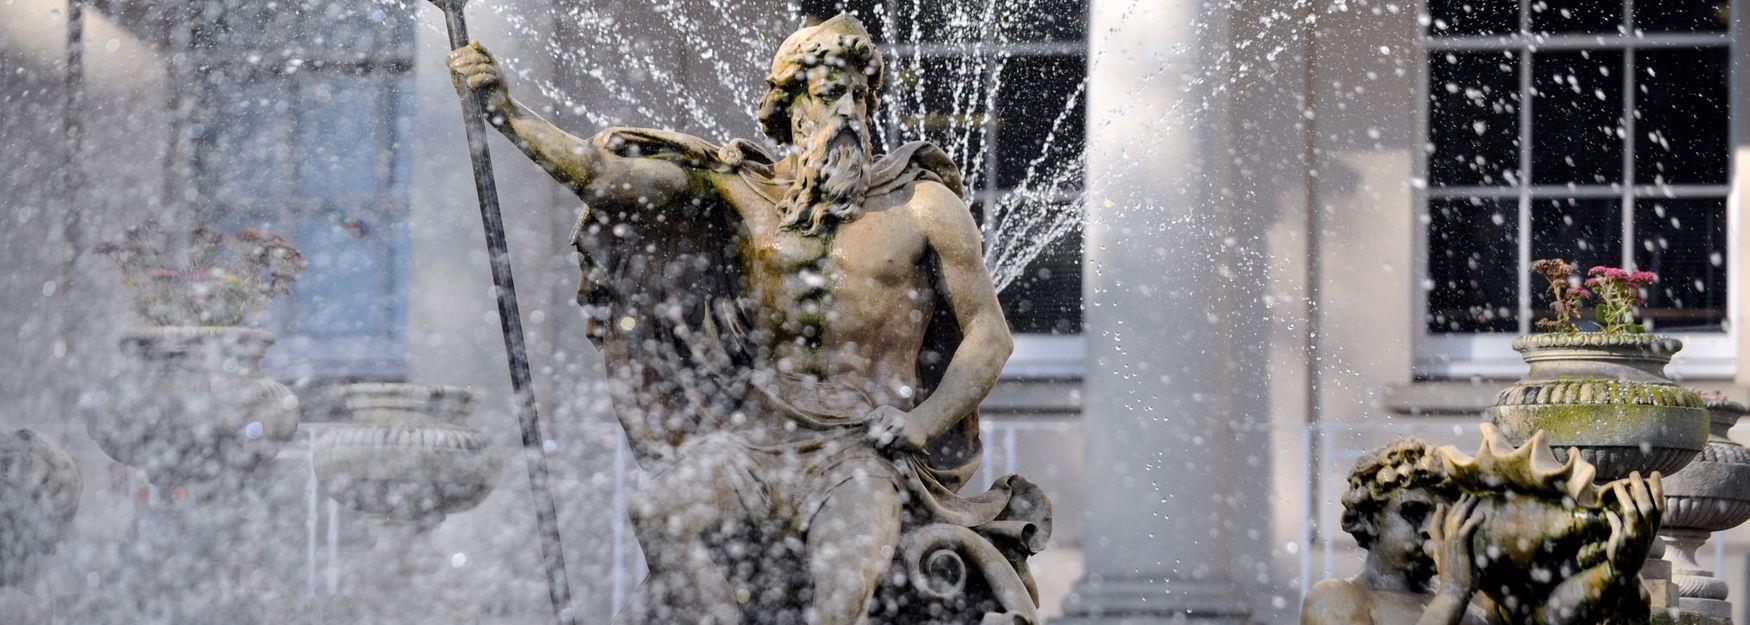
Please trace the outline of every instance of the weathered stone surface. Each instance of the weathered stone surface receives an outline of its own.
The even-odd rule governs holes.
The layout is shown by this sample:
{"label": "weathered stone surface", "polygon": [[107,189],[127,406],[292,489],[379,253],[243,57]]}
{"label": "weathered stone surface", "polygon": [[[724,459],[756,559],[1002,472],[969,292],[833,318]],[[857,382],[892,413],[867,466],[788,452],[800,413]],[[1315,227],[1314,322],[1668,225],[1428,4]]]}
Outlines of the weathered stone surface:
{"label": "weathered stone surface", "polygon": [[1311,625],[1489,622],[1512,623],[1636,623],[1649,614],[1649,596],[1637,576],[1652,546],[1661,515],[1660,479],[1635,476],[1602,484],[1593,482],[1597,470],[1575,455],[1559,464],[1539,432],[1517,448],[1489,424],[1483,424],[1484,444],[1474,456],[1407,438],[1362,458],[1350,475],[1342,526],[1369,552],[1364,571],[1354,578],[1325,580],[1311,588],[1303,604],[1302,622]]}
{"label": "weathered stone surface", "polygon": [[53,620],[52,605],[40,573],[65,536],[77,511],[83,484],[81,476],[71,457],[37,433],[27,428],[0,435],[0,623],[47,623]]}
{"label": "weathered stone surface", "polygon": [[238,327],[189,327],[171,326],[128,332],[120,343],[130,362],[113,380],[82,397],[81,406],[86,415],[87,431],[109,457],[144,471],[153,484],[167,490],[179,486],[196,486],[190,492],[204,496],[218,487],[233,489],[246,473],[271,458],[295,433],[298,423],[298,400],[288,387],[261,374],[259,364],[276,337],[268,331]]}
{"label": "weathered stone surface", "polygon": [[880,49],[856,18],[844,14],[791,35],[778,46],[757,111],[762,132],[788,149],[781,159],[750,140],[716,143],[670,131],[612,127],[585,141],[558,129],[515,101],[485,46],[471,43],[449,57],[457,88],[474,90],[497,128],[587,204],[572,239],[583,261],[587,330],[604,352],[615,409],[641,464],[654,476],[630,506],[652,574],[621,617],[629,622],[802,622],[820,623],[1038,622],[1027,557],[1043,549],[1050,531],[1050,504],[1036,486],[1017,476],[1000,477],[989,492],[964,498],[958,494],[982,461],[976,408],[994,384],[1013,345],[988,271],[959,171],[944,151],[926,143],[907,144],[874,159],[871,120],[885,75]]}
{"label": "weathered stone surface", "polygon": [[1698,394],[1668,379],[1662,369],[1682,346],[1681,341],[1652,334],[1553,333],[1522,336],[1513,344],[1532,368],[1524,377],[1499,393],[1488,412],[1491,421],[1514,443],[1523,443],[1535,432],[1542,432],[1558,458],[1565,458],[1569,447],[1578,448],[1582,456],[1598,470],[1598,480],[1616,480],[1632,472],[1672,474],[1684,467],[1704,446],[1707,439],[1707,413]]}
{"label": "weathered stone surface", "polygon": [[1697,459],[1668,480],[1665,492],[1668,514],[1659,534],[1666,545],[1663,556],[1673,569],[1671,578],[1679,599],[1672,604],[1683,612],[1730,621],[1731,614],[1727,584],[1697,562],[1696,554],[1712,533],[1733,528],[1750,519],[1750,451],[1728,438],[1728,431],[1747,410],[1744,405],[1720,399],[1711,399],[1706,402],[1710,417],[1710,436],[1707,446]]}
{"label": "weathered stone surface", "polygon": [[464,425],[473,404],[472,394],[462,388],[405,384],[353,384],[342,391],[353,420],[334,426],[317,441],[315,465],[321,483],[332,498],[350,508],[371,515],[378,525],[376,546],[347,565],[345,593],[324,605],[323,622],[329,625],[411,625],[429,623],[471,624],[478,621],[478,611],[466,585],[447,558],[431,546],[428,535],[450,514],[473,508],[489,494],[502,462],[483,434]]}

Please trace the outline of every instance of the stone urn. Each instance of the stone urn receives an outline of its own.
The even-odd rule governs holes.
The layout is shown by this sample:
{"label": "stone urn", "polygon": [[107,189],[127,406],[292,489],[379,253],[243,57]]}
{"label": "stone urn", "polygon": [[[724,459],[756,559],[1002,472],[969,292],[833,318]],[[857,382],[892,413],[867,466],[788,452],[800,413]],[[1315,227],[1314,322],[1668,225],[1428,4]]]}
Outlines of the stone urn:
{"label": "stone urn", "polygon": [[1664,481],[1667,506],[1660,535],[1667,545],[1665,558],[1671,562],[1681,610],[1716,619],[1731,620],[1731,607],[1727,600],[1727,584],[1696,563],[1696,553],[1712,533],[1731,529],[1750,519],[1750,450],[1730,440],[1726,434],[1740,418],[1750,411],[1743,404],[1721,399],[1708,399],[1705,404],[1710,414],[1710,436],[1706,447],[1698,457],[1682,470]]}
{"label": "stone urn", "polygon": [[88,433],[103,451],[117,461],[143,470],[154,485],[167,490],[180,486],[211,485],[224,480],[234,482],[275,455],[294,435],[299,421],[298,400],[288,387],[263,375],[258,366],[276,337],[265,330],[237,327],[166,326],[128,332],[119,343],[128,364],[103,387],[82,397]]}
{"label": "stone urn", "polygon": [[43,568],[67,533],[77,510],[82,489],[81,476],[71,457],[32,430],[22,429],[9,434],[0,434],[0,623],[52,623],[49,596],[33,588]]}
{"label": "stone urn", "polygon": [[1702,450],[1708,439],[1708,414],[1699,395],[1667,378],[1662,369],[1683,345],[1676,339],[1650,334],[1552,333],[1521,336],[1512,345],[1531,367],[1527,375],[1499,393],[1488,411],[1490,420],[1513,444],[1522,444],[1539,430],[1560,459],[1566,459],[1568,447],[1578,448],[1582,457],[1597,469],[1596,478],[1600,483],[1623,478],[1632,472],[1674,474]]}
{"label": "stone urn", "polygon": [[341,391],[351,421],[333,426],[316,442],[315,463],[318,478],[330,497],[350,509],[370,515],[378,526],[376,546],[349,564],[342,593],[323,609],[326,624],[474,623],[478,619],[456,562],[431,547],[429,535],[448,515],[473,508],[491,493],[502,459],[490,449],[488,437],[463,423],[473,407],[472,393],[457,387],[375,383],[349,385]]}

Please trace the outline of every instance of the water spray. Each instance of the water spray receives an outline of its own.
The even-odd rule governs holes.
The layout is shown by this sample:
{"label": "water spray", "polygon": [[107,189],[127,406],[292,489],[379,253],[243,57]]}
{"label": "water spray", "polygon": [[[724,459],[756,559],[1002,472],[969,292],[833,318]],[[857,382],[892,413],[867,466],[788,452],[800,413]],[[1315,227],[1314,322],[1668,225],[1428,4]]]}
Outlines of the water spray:
{"label": "water spray", "polygon": [[[558,526],[555,504],[549,485],[549,476],[517,302],[509,255],[484,127],[482,106],[476,93],[464,88],[461,96],[465,130],[488,251],[502,333],[506,347],[521,433],[521,440],[530,480],[550,598],[559,625],[575,624]],[[462,47],[469,43],[464,13],[465,0],[430,0],[444,13],[451,50]]]}

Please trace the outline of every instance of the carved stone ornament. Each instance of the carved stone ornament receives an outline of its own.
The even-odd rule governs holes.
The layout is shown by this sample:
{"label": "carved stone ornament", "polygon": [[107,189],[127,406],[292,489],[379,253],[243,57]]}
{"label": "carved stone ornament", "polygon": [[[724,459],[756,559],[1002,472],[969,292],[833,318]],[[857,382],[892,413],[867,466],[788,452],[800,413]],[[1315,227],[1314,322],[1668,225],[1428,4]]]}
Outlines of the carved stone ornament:
{"label": "carved stone ornament", "polygon": [[1727,432],[1748,411],[1742,403],[1711,398],[1706,403],[1710,416],[1711,434],[1707,446],[1697,458],[1681,471],[1667,479],[1665,485],[1667,511],[1660,535],[1668,547],[1664,556],[1672,563],[1674,573],[1672,580],[1677,586],[1681,611],[1730,622],[1731,606],[1727,601],[1727,584],[1697,563],[1695,554],[1712,533],[1731,529],[1750,519],[1750,451],[1727,437]]}
{"label": "carved stone ornament", "polygon": [[352,420],[333,426],[317,440],[315,466],[320,483],[332,498],[348,508],[371,515],[378,527],[376,546],[347,565],[346,591],[326,606],[324,622],[330,625],[384,625],[438,623],[466,624],[477,622],[477,612],[455,565],[430,545],[429,535],[448,515],[474,508],[491,492],[502,462],[484,434],[464,424],[474,402],[471,392],[455,387],[371,383],[349,385],[341,391]]}
{"label": "carved stone ornament", "polygon": [[[120,342],[128,363],[114,379],[81,397],[89,434],[110,458],[144,471],[153,484],[166,491],[177,486],[234,486],[245,474],[270,459],[292,438],[298,425],[298,400],[288,387],[262,374],[258,365],[276,339],[272,333],[253,328],[170,326],[129,332]],[[209,488],[197,488],[193,493],[205,493]]]}
{"label": "carved stone ornament", "polygon": [[1531,367],[1529,374],[1499,393],[1488,412],[1491,420],[1510,441],[1523,444],[1535,432],[1541,431],[1560,459],[1574,446],[1597,471],[1598,480],[1615,480],[1635,471],[1671,475],[1686,465],[1707,443],[1707,413],[1698,394],[1666,378],[1663,368],[1683,345],[1678,339],[1649,334],[1553,333],[1525,335],[1515,340],[1513,346]]}
{"label": "carved stone ornament", "polygon": [[70,528],[79,503],[82,487],[81,475],[70,456],[32,430],[22,429],[0,436],[0,623],[47,623],[53,620],[49,597],[33,588],[43,569]]}
{"label": "carved stone ornament", "polygon": [[1406,438],[1364,457],[1350,474],[1342,526],[1369,552],[1365,570],[1354,578],[1325,580],[1310,589],[1302,608],[1302,624],[1508,623],[1581,624],[1644,622],[1649,614],[1648,598],[1636,577],[1649,552],[1662,514],[1659,477],[1642,478],[1639,474],[1600,484],[1593,481],[1598,470],[1574,452],[1559,463],[1539,432],[1517,447],[1487,423],[1481,425],[1484,441],[1475,455]]}

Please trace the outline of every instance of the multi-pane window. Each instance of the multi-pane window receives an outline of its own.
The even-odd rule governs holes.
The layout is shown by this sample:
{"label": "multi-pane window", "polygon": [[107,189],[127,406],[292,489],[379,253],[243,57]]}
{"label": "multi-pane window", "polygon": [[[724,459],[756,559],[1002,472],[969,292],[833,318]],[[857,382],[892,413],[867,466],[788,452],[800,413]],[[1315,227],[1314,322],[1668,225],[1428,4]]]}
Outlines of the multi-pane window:
{"label": "multi-pane window", "polygon": [[1651,290],[1644,316],[1656,331],[1705,335],[1727,331],[1729,136],[1732,115],[1729,91],[1733,41],[1723,0],[1427,0],[1425,23],[1426,78],[1425,209],[1425,331],[1433,337],[1528,332],[1545,302],[1527,267],[1534,258],[1563,257],[1583,267],[1619,264],[1657,272],[1662,280]]}
{"label": "multi-pane window", "polygon": [[[990,4],[981,0],[816,0],[801,3],[805,15],[823,19],[844,10],[857,16],[883,46],[888,58],[888,80],[877,122],[890,148],[907,139],[925,138],[947,149],[967,176],[969,200],[986,229],[987,245],[1023,245],[1028,238],[1042,238],[1044,215],[1074,215],[1083,183],[1081,176],[1085,134],[1085,83],[1087,72],[1087,0],[1016,0],[985,16]],[[1014,332],[1036,334],[1073,334],[1081,332],[1081,232],[1074,219],[1062,218],[1055,222],[1068,227],[1019,271],[999,296]],[[1024,222],[1031,228],[1010,228]]]}
{"label": "multi-pane window", "polygon": [[406,225],[411,159],[413,5],[317,0],[275,4],[243,0],[208,2],[189,39],[187,71],[194,86],[182,120],[189,142],[188,186],[200,221],[226,228],[261,227],[288,237],[311,263],[292,295],[273,308],[267,324],[281,336],[273,355],[301,375],[383,378],[403,376],[408,237]]}

